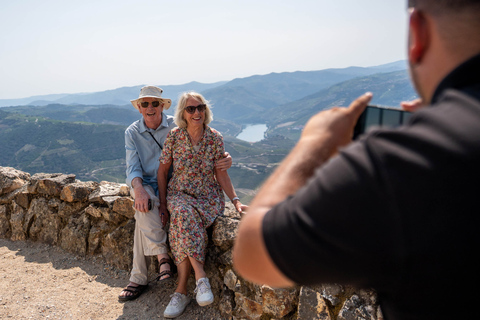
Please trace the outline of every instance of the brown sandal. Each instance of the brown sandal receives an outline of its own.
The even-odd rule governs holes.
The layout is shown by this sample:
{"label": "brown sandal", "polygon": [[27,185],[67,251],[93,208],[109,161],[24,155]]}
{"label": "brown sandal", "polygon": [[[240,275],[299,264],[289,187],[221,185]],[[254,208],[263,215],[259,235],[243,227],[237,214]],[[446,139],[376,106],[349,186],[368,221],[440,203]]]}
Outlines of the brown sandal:
{"label": "brown sandal", "polygon": [[124,291],[132,293],[132,295],[124,296],[120,295],[118,296],[118,300],[121,302],[133,300],[137,299],[140,295],[144,292],[148,285],[140,285],[136,286],[128,286],[121,291],[124,292]]}
{"label": "brown sandal", "polygon": [[[171,258],[162,258],[159,263],[159,272],[160,270],[160,269],[163,264],[167,264],[170,266],[170,270],[167,270],[161,271],[156,279],[156,280],[161,282],[173,279],[174,273],[176,269],[176,267]],[[166,275],[170,276],[164,279],[160,279]]]}

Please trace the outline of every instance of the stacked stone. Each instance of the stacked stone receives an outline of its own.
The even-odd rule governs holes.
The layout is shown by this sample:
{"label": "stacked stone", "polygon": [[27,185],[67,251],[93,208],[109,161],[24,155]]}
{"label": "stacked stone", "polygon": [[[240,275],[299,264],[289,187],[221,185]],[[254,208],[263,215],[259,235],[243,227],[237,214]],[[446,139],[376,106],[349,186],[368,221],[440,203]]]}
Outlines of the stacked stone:
{"label": "stacked stone", "polygon": [[[107,264],[123,270],[130,271],[132,259],[133,235],[135,222],[134,218],[133,200],[130,196],[129,189],[125,184],[107,182],[77,181],[74,174],[52,174],[38,173],[33,175],[8,167],[0,167],[0,237],[16,241],[36,241],[58,246],[67,251],[82,256],[92,256],[101,257]],[[250,283],[238,276],[232,266],[232,250],[240,218],[232,205],[228,203],[223,217],[219,217],[209,231],[210,241],[207,252],[206,267],[216,299],[214,303],[226,319],[304,319],[349,320],[357,319],[378,320],[383,318],[374,292],[336,285],[324,285],[316,287],[297,287],[286,289],[275,289]],[[158,262],[152,257],[149,269],[153,275],[158,266]]]}

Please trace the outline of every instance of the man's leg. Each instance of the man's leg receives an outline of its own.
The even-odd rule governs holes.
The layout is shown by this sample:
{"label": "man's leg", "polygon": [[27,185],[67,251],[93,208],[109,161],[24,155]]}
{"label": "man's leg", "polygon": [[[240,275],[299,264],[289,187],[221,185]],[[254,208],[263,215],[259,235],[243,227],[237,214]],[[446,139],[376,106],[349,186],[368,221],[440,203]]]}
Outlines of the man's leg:
{"label": "man's leg", "polygon": [[[148,192],[153,205],[151,210],[145,213],[136,211],[135,216],[136,224],[135,228],[133,254],[133,262],[129,286],[147,285],[148,281],[148,269],[145,256],[157,256],[159,260],[162,258],[168,258],[167,235],[163,228],[158,210],[159,200],[155,195],[153,189],[149,186],[145,186],[145,190]],[[169,270],[169,265],[165,264],[161,266],[163,270]],[[121,294],[127,296],[132,294],[123,290]],[[134,197],[134,193],[131,189],[131,196]]]}

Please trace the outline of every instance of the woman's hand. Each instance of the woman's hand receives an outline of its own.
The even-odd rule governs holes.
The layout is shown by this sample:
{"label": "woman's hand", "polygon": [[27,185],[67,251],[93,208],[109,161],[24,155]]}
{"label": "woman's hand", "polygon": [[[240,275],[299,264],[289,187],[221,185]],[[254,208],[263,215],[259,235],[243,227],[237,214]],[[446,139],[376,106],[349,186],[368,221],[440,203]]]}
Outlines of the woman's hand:
{"label": "woman's hand", "polygon": [[165,227],[169,220],[169,213],[167,207],[166,209],[166,205],[162,205],[162,203],[159,207],[159,213],[161,220],[163,226]]}
{"label": "woman's hand", "polygon": [[216,169],[218,169],[224,171],[225,171],[231,167],[233,162],[232,159],[232,158],[228,152],[225,152],[224,157],[223,159],[218,160],[215,164]]}
{"label": "woman's hand", "polygon": [[243,214],[247,212],[248,208],[248,206],[241,203],[240,200],[237,199],[233,201],[233,203],[237,211],[241,214]]}

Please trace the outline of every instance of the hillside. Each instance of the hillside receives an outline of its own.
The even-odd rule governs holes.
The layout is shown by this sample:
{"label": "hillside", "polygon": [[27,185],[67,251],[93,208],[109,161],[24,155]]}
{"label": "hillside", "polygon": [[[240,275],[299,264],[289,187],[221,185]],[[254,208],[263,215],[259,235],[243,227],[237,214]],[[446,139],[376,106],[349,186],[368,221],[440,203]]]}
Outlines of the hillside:
{"label": "hillside", "polygon": [[[39,172],[52,173],[62,172],[76,174],[79,180],[125,182],[125,164],[124,131],[127,126],[86,123],[77,123],[47,119],[42,117],[6,112],[0,109],[0,166],[8,166],[34,174]],[[233,182],[238,189],[247,189],[238,193],[243,196],[248,195],[268,176],[275,164],[283,158],[293,145],[292,141],[285,143],[279,147],[276,143],[263,141],[257,144],[253,144],[225,135],[225,148],[235,158],[235,164],[229,172]],[[221,132],[240,131],[240,127],[225,121],[220,120],[211,124]]]}
{"label": "hillside", "polygon": [[389,73],[381,73],[350,80],[337,84],[296,101],[282,105],[276,108],[274,113],[270,113],[267,123],[269,127],[268,135],[281,135],[296,141],[299,137],[302,128],[310,117],[320,111],[336,106],[348,106],[350,102],[364,93],[370,90],[374,95],[371,104],[399,107],[401,101],[406,101],[415,99],[417,95],[412,86],[407,71],[397,71]]}
{"label": "hillside", "polygon": [[[139,86],[127,87],[123,87],[115,89],[98,92],[88,93],[60,94],[36,96],[19,99],[0,99],[0,107],[8,106],[27,105],[33,105],[42,106],[50,104],[65,104],[102,105],[123,105],[128,104],[131,99],[138,97],[140,90],[144,85],[137,85]],[[164,90],[164,96],[175,101],[180,93],[188,90],[203,91],[226,83],[226,81],[206,84],[193,81],[187,84],[175,85],[157,85]]]}
{"label": "hillside", "polygon": [[[398,106],[400,101],[414,99],[416,95],[412,87],[403,61],[369,68],[358,68],[332,69],[308,72],[276,73],[233,80],[229,82],[207,85],[194,82],[184,86],[163,86],[168,89],[200,90],[213,104],[214,121],[210,125],[224,135],[225,147],[235,160],[229,172],[233,182],[246,203],[254,191],[269,175],[295,144],[306,121],[318,111],[334,106],[346,106],[355,98],[367,91],[374,92],[373,104]],[[128,102],[138,95],[139,86],[96,93],[96,101],[109,101],[107,97],[123,96],[121,104],[108,103],[100,104],[79,104],[80,96],[94,98],[95,94],[80,94],[76,96],[70,95],[63,96],[55,100],[74,99],[75,103],[63,104],[57,103],[35,106],[30,105],[0,108],[0,165],[13,167],[31,173],[42,172],[51,173],[55,172],[74,173],[81,180],[124,182],[125,176],[125,157],[123,133],[126,127],[141,116]],[[268,125],[267,138],[257,143],[250,143],[234,138],[247,123],[264,123]],[[166,112],[172,115],[174,107]]]}
{"label": "hillside", "polygon": [[[178,85],[159,85],[164,91],[163,96],[172,99],[174,106],[180,93],[191,90],[203,93],[214,104],[216,116],[225,119],[235,117],[236,121],[247,123],[255,119],[248,116],[249,112],[243,113],[237,112],[240,107],[245,107],[253,111],[260,111],[269,109],[285,103],[297,100],[338,83],[358,77],[406,69],[406,61],[398,61],[384,65],[369,67],[354,67],[330,69],[315,71],[305,71],[274,73],[253,76],[208,84],[196,82]],[[128,105],[130,100],[137,97],[142,85],[130,87],[125,87],[98,92],[38,96],[20,99],[0,99],[0,107],[26,105],[44,106],[50,104],[57,104],[72,105],[76,104],[87,105],[114,105],[123,106]]]}
{"label": "hillside", "polygon": [[[74,173],[81,179],[89,179],[96,180],[95,170],[108,168],[115,171],[124,171],[124,150],[123,133],[125,128],[121,126],[65,122],[36,117],[13,114],[0,110],[0,151],[0,165],[5,166],[11,166],[30,173],[45,172],[57,172]],[[101,178],[109,178],[118,181],[112,176],[108,175]]]}

